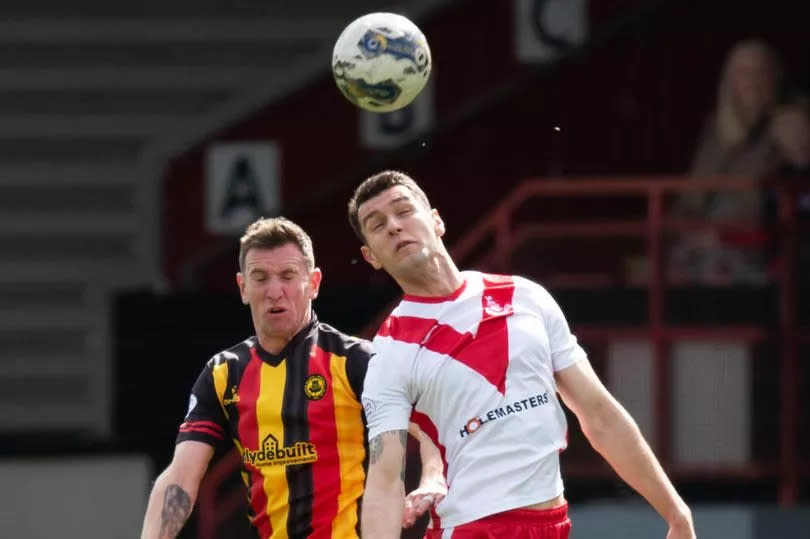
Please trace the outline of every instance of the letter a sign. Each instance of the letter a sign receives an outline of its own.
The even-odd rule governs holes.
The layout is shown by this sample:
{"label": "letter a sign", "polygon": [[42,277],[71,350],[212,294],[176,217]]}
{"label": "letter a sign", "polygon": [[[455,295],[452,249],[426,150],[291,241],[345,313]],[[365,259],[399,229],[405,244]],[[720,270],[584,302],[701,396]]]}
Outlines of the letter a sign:
{"label": "letter a sign", "polygon": [[207,227],[210,232],[224,235],[241,234],[245,226],[260,217],[277,215],[281,210],[279,176],[279,150],[275,143],[223,143],[212,145],[208,151],[206,177],[206,213]]}

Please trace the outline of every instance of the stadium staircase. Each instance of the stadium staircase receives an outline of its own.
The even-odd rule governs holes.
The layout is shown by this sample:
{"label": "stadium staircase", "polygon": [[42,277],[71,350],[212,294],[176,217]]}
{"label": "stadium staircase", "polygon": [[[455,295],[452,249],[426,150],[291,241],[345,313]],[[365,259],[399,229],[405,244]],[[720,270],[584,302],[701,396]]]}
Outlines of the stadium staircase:
{"label": "stadium staircase", "polygon": [[[161,287],[159,252],[160,219],[159,184],[167,158],[180,153],[201,135],[217,131],[265,103],[293,90],[317,73],[322,75],[334,37],[348,20],[359,14],[404,2],[343,1],[339,2],[243,2],[232,6],[213,0],[172,2],[152,1],[122,4],[90,0],[69,5],[51,0],[37,0],[0,7],[0,300],[0,383],[3,387],[0,432],[82,432],[101,439],[111,432],[112,384],[110,310],[112,292],[129,287]],[[413,2],[415,9],[435,2]]]}

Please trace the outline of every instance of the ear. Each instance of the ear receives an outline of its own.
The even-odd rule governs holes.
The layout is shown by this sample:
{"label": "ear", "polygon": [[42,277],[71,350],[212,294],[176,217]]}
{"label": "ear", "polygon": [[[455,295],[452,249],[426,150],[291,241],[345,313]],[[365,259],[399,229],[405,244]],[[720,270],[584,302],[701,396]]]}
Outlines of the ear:
{"label": "ear", "polygon": [[322,273],[320,269],[316,267],[310,273],[309,277],[310,295],[310,299],[314,299],[317,298],[322,280]]}
{"label": "ear", "polygon": [[236,282],[238,286],[242,302],[246,305],[249,303],[247,294],[245,288],[245,279],[242,273],[238,272],[236,275]]}
{"label": "ear", "polygon": [[435,208],[431,210],[431,214],[433,218],[434,224],[434,231],[437,237],[443,237],[446,231],[445,225],[438,211]]}
{"label": "ear", "polygon": [[377,261],[376,257],[370,249],[364,244],[361,248],[361,253],[365,261],[371,265],[376,271],[382,268],[381,264]]}

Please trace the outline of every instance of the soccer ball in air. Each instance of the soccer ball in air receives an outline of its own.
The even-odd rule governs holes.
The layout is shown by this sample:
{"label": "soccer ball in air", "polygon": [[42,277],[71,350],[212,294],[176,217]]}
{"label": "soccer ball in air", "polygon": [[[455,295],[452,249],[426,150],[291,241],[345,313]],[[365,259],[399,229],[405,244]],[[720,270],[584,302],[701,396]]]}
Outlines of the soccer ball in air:
{"label": "soccer ball in air", "polygon": [[374,112],[387,112],[399,109],[410,103],[426,85],[431,69],[431,55],[426,38],[417,26],[404,16],[391,13],[372,13],[356,19],[345,28],[338,38],[333,51],[332,70],[337,85],[346,98],[359,107]]}

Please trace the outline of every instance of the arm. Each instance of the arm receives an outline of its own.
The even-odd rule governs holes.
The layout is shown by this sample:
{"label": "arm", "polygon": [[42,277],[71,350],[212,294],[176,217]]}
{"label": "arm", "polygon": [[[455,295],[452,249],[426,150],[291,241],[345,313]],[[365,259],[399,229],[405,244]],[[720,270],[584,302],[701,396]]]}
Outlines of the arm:
{"label": "arm", "polygon": [[694,539],[695,535],[690,511],[673,486],[632,418],[607,390],[595,374],[588,361],[580,361],[558,372],[555,376],[559,391],[564,401],[576,415],[587,438],[592,445],[608,462],[621,478],[642,495],[669,524],[668,539]]}
{"label": "arm", "polygon": [[409,529],[419,517],[432,507],[438,506],[447,494],[447,486],[444,475],[444,463],[440,451],[427,434],[423,432],[416,423],[410,421],[408,431],[420,444],[419,448],[421,465],[421,475],[419,485],[417,489],[409,493],[406,497],[402,526]]}
{"label": "arm", "polygon": [[400,537],[404,503],[404,493],[405,456],[407,440],[407,430],[385,431],[369,441],[370,460],[365,493],[363,499],[361,530],[363,538],[384,539],[396,539]]}
{"label": "arm", "polygon": [[150,495],[140,539],[173,539],[179,534],[190,514],[196,499],[200,482],[214,453],[214,447],[203,442],[187,441],[177,444],[172,462],[156,480]]}
{"label": "arm", "polygon": [[770,135],[788,165],[795,169],[800,170],[810,165],[810,119],[805,109],[800,105],[789,105],[782,108],[775,113],[771,122]]}
{"label": "arm", "polygon": [[420,479],[419,488],[432,488],[447,489],[444,474],[444,463],[440,451],[427,434],[414,422],[410,422],[408,431],[419,443],[419,449],[422,473]]}

